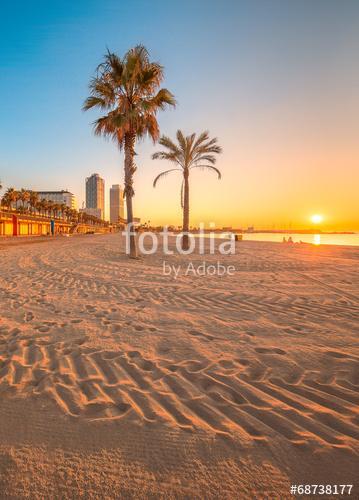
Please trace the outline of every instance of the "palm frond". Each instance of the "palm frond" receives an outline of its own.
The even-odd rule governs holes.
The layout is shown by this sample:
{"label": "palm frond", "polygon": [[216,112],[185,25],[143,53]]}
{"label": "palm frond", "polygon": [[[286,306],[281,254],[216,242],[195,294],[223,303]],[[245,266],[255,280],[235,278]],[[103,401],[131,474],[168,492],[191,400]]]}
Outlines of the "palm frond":
{"label": "palm frond", "polygon": [[178,155],[182,154],[181,153],[181,151],[179,147],[167,136],[164,135],[160,138],[159,143],[160,145],[168,149],[174,153]]}
{"label": "palm frond", "polygon": [[156,187],[156,185],[159,179],[161,179],[163,177],[167,176],[170,172],[175,171],[180,171],[180,169],[176,168],[175,169],[171,169],[163,172],[158,175],[154,180],[153,183],[153,187]]}
{"label": "palm frond", "polygon": [[98,107],[103,110],[108,108],[108,105],[105,100],[101,97],[93,96],[89,96],[85,101],[82,108],[85,111],[90,109],[94,107]]}
{"label": "palm frond", "polygon": [[141,101],[141,105],[145,113],[152,112],[156,113],[159,109],[164,110],[167,105],[171,105],[175,107],[176,101],[172,93],[164,88],[159,90],[157,94],[148,99],[144,99]]}
{"label": "palm frond", "polygon": [[152,155],[152,159],[154,160],[158,159],[171,161],[177,163],[178,163],[177,156],[175,153],[163,151],[158,151]]}
{"label": "palm frond", "polygon": [[205,141],[209,139],[209,131],[207,130],[203,132],[198,136],[198,137],[194,145],[194,149],[196,149]]}
{"label": "palm frond", "polygon": [[176,136],[181,149],[184,154],[185,154],[187,147],[187,143],[182,131],[181,130],[177,130]]}
{"label": "palm frond", "polygon": [[214,155],[206,154],[197,154],[193,159],[193,164],[197,164],[199,162],[207,162],[207,161],[212,164],[215,164],[217,160],[217,159]]}
{"label": "palm frond", "polygon": [[220,171],[220,170],[215,167],[211,165],[195,165],[189,168],[193,169],[195,168],[199,168],[202,170],[208,169],[209,170],[213,171],[218,174],[218,179],[221,179],[222,175]]}

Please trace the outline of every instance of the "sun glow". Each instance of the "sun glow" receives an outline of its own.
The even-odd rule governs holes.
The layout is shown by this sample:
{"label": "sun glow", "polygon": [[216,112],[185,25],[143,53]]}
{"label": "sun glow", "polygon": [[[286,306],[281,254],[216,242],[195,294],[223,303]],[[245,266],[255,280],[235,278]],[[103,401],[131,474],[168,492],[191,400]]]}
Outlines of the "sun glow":
{"label": "sun glow", "polygon": [[313,240],[313,244],[316,245],[320,245],[321,243],[321,235],[319,234],[315,234]]}
{"label": "sun glow", "polygon": [[318,224],[322,222],[323,220],[323,216],[319,214],[315,214],[311,216],[311,222],[315,224]]}

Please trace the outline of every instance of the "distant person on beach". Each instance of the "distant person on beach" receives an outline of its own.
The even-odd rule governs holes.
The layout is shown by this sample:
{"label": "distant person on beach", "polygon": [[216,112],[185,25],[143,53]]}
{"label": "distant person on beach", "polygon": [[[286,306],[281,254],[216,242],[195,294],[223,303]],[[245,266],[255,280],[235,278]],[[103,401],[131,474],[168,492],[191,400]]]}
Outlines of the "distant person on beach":
{"label": "distant person on beach", "polygon": [[285,237],[283,237],[282,243],[287,243],[287,241]]}
{"label": "distant person on beach", "polygon": [[288,239],[288,243],[293,243],[292,237],[289,237]]}

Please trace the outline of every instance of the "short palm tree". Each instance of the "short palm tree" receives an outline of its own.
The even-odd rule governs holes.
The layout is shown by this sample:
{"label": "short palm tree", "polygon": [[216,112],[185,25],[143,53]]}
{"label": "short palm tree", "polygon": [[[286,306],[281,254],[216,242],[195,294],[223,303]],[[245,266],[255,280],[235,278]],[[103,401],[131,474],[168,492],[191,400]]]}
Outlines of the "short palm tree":
{"label": "short palm tree", "polygon": [[38,193],[34,191],[30,191],[29,202],[31,208],[31,212],[34,210],[36,213],[36,206],[39,200],[39,198]]}
{"label": "short palm tree", "polygon": [[64,219],[65,219],[67,207],[65,203],[61,203],[60,206],[61,218]]}
{"label": "short palm tree", "polygon": [[23,188],[22,188],[19,194],[19,199],[22,203],[22,208],[24,212],[25,209],[25,203],[28,203],[30,199],[30,192],[27,190]]}
{"label": "short palm tree", "polygon": [[49,217],[49,209],[50,205],[48,200],[44,199],[42,199],[40,203],[41,203],[42,210],[43,216],[48,217]]}
{"label": "short palm tree", "polygon": [[[157,63],[150,62],[148,51],[141,44],[127,52],[123,58],[109,52],[105,55],[104,62],[97,68],[97,74],[90,83],[90,95],[84,103],[83,109],[88,110],[95,107],[107,112],[94,122],[94,131],[96,135],[103,135],[114,140],[120,149],[124,148],[125,156],[124,164],[125,180],[124,195],[126,199],[127,217],[127,224],[133,224],[133,214],[132,199],[134,195],[133,178],[136,168],[134,161],[136,140],[148,135],[155,143],[159,137],[159,128],[156,116],[157,112],[164,109],[168,105],[175,105],[174,95],[164,88],[159,88],[163,78],[163,67]],[[130,241],[130,257],[137,257],[135,237],[131,234]]]}
{"label": "short palm tree", "polygon": [[18,193],[18,191],[11,187],[10,189],[9,187],[5,193],[4,198],[6,198],[8,209],[11,210],[11,209],[14,203],[15,204],[17,209]]}
{"label": "short palm tree", "polygon": [[217,143],[217,138],[210,139],[208,131],[203,132],[197,137],[195,133],[185,137],[182,131],[178,129],[177,134],[177,145],[168,136],[162,136],[158,143],[165,148],[165,150],[154,153],[152,157],[154,159],[168,160],[176,165],[176,167],[163,172],[154,179],[153,186],[156,187],[158,180],[173,171],[181,171],[183,178],[181,192],[181,206],[183,210],[183,233],[182,246],[184,250],[188,250],[189,246],[189,238],[188,234],[189,228],[189,179],[190,171],[195,168],[211,170],[217,174],[219,180],[221,177],[221,172],[214,165],[216,162],[215,154],[221,153],[222,149]]}

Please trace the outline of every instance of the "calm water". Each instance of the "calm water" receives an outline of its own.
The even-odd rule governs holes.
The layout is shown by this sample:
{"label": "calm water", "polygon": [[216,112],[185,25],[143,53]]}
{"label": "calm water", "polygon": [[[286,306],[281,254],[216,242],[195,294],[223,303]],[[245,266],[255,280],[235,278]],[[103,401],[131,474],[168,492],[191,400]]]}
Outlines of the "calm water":
{"label": "calm water", "polygon": [[247,233],[243,234],[243,241],[259,241],[282,242],[283,238],[291,237],[294,243],[300,241],[317,245],[342,245],[359,246],[359,233],[351,234],[295,234],[287,233],[289,234],[267,233]]}

